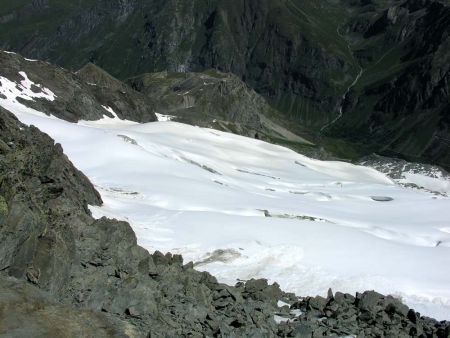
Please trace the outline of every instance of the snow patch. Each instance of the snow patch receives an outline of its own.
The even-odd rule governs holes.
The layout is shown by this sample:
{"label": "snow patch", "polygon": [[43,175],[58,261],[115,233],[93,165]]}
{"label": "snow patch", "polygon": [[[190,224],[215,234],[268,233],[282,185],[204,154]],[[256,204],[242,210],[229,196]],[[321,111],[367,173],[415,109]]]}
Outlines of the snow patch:
{"label": "snow patch", "polygon": [[[95,127],[102,128],[106,125],[113,129],[118,128],[125,126],[130,126],[139,124],[133,121],[128,120],[119,118],[117,114],[111,107],[102,105],[102,108],[109,112],[114,117],[110,117],[104,114],[102,119],[92,121],[90,120],[82,120],[78,121],[78,124],[81,125]],[[125,135],[120,135],[123,136]]]}
{"label": "snow patch", "polygon": [[174,116],[168,115],[164,115],[159,113],[155,113],[156,116],[158,121],[161,122],[166,122],[170,121],[176,117]]}
{"label": "snow patch", "polygon": [[277,303],[277,306],[280,307],[286,306],[290,307],[290,304],[287,303],[281,300],[280,299]]}
{"label": "snow patch", "polygon": [[46,88],[39,84],[36,84],[29,79],[26,73],[22,71],[18,73],[23,80],[16,82],[12,81],[0,75],[0,106],[14,113],[19,119],[29,115],[54,118],[36,110],[28,107],[19,101],[19,99],[30,101],[34,101],[34,99],[44,99],[50,101],[55,101],[56,96],[50,89]]}
{"label": "snow patch", "polygon": [[45,99],[49,101],[55,101],[56,96],[50,89],[46,88],[39,84],[37,84],[30,80],[25,72],[21,71],[18,73],[23,79],[18,83],[10,80],[0,75],[0,93],[7,97],[2,99],[9,101],[13,103],[17,101],[18,98],[29,101],[33,101],[35,99]]}
{"label": "snow patch", "polygon": [[103,108],[107,111],[113,115],[113,118],[118,119],[119,119],[119,118],[112,108],[108,106],[104,106],[102,105]]}

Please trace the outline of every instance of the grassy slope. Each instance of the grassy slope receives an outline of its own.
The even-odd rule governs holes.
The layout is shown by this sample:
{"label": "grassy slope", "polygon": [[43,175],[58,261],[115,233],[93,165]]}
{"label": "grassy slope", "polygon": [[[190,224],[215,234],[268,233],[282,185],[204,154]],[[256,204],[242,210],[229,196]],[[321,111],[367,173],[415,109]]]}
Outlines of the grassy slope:
{"label": "grassy slope", "polygon": [[[323,96],[331,96],[338,97],[342,96],[346,89],[353,81],[359,70],[359,66],[349,50],[347,41],[340,35],[339,31],[343,23],[345,23],[349,17],[350,13],[337,3],[329,0],[325,1],[320,1],[286,0],[286,6],[287,10],[284,14],[288,17],[282,17],[276,18],[280,25],[286,26],[295,33],[300,32],[308,39],[312,41],[331,54],[337,56],[352,65],[349,70],[337,72],[322,72],[321,76],[326,77],[331,85],[327,90],[323,92]],[[325,114],[334,118],[333,112],[321,112],[316,110],[316,104],[308,98],[300,96],[294,97],[285,95],[280,97],[278,102],[274,105],[282,112],[291,111],[290,117],[297,121],[297,116],[302,116],[303,121],[314,121],[315,116]],[[321,125],[316,125],[316,129],[320,129]]]}

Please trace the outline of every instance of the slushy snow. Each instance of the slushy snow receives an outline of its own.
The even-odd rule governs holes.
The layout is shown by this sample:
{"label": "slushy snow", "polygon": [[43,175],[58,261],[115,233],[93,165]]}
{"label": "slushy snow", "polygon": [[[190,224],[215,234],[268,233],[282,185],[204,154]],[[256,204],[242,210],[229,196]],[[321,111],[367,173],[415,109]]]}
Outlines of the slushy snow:
{"label": "slushy snow", "polygon": [[[74,124],[49,116],[26,107],[16,100],[16,96],[54,100],[51,92],[41,87],[42,93],[27,90],[31,86],[25,73],[21,85],[25,90],[15,91],[16,83],[0,77],[0,105],[13,112],[23,123],[35,125],[60,143],[73,163],[88,176],[102,195],[104,206],[91,208],[95,217],[107,216],[129,221],[135,232],[139,243],[151,252],[157,250],[183,254],[185,261],[195,261],[197,269],[209,271],[223,281],[231,284],[252,278],[266,278],[299,295],[325,295],[330,286],[334,291],[353,292],[374,289],[379,292],[401,297],[404,302],[421,313],[440,319],[450,319],[450,198],[422,191],[402,188],[376,170],[344,163],[313,160],[285,148],[260,141],[214,130],[195,127],[169,121],[141,124],[108,117],[95,122],[84,121]],[[375,201],[374,197],[386,197],[386,201]],[[111,108],[105,107],[113,116],[117,116]]]}

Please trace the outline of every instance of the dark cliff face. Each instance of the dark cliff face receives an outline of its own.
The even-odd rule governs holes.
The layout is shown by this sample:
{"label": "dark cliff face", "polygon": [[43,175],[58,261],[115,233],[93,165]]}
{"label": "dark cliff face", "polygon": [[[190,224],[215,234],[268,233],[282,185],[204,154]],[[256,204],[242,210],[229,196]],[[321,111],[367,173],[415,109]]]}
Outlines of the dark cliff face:
{"label": "dark cliff face", "polygon": [[[450,53],[448,38],[449,31],[448,2],[437,0],[338,0],[334,1],[272,0],[191,1],[171,0],[99,0],[61,1],[31,0],[15,1],[5,0],[0,6],[0,48],[18,51],[26,56],[50,61],[76,71],[90,60],[121,80],[151,72],[200,72],[210,68],[235,74],[281,112],[289,125],[300,125],[316,132],[325,126],[323,133],[340,141],[326,140],[328,144],[344,144],[340,156],[356,152],[360,154],[375,152],[437,163],[449,168],[449,78],[448,60]],[[333,122],[342,110],[342,117]]]}
{"label": "dark cliff face", "polygon": [[345,101],[343,118],[338,121],[329,132],[335,136],[347,138],[354,141],[363,141],[370,145],[373,150],[389,155],[394,155],[417,161],[423,160],[440,164],[448,168],[450,164],[450,132],[449,128],[450,108],[450,7],[436,1],[409,0],[396,3],[379,14],[373,12],[369,20],[366,14],[355,20],[348,28],[348,34],[355,39],[355,49],[364,73]]}

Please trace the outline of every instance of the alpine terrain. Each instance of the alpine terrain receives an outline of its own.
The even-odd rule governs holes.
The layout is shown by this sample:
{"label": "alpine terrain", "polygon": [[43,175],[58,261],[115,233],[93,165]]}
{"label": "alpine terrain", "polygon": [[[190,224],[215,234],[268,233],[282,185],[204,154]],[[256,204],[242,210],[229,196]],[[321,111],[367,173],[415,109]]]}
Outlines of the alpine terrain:
{"label": "alpine terrain", "polygon": [[0,337],[450,337],[450,195],[450,4],[444,0],[78,0],[5,0],[0,3]]}

